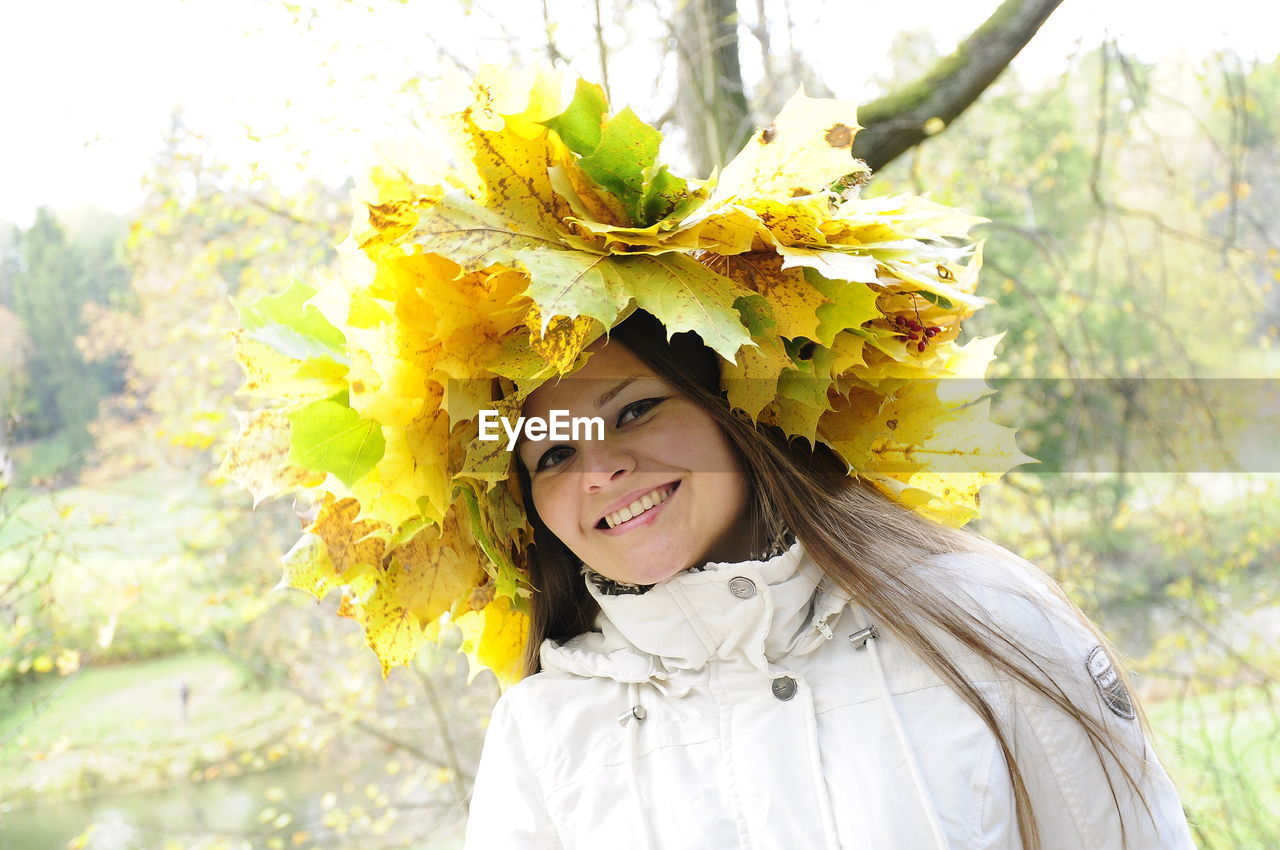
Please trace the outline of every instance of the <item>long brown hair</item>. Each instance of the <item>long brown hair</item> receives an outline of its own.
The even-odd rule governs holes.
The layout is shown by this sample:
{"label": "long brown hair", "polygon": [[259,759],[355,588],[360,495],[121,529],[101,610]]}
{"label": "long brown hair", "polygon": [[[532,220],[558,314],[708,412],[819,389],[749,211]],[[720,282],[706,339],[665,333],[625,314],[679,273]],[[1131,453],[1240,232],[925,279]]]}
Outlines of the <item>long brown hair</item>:
{"label": "long brown hair", "polygon": [[[639,309],[610,331],[610,341],[617,341],[714,417],[735,447],[751,480],[750,514],[755,527],[770,541],[789,528],[818,566],[865,609],[872,612],[974,710],[996,737],[1010,774],[1018,826],[1026,848],[1039,850],[1040,838],[1026,783],[993,707],[929,631],[931,627],[952,638],[995,668],[1056,705],[1083,727],[1099,760],[1107,753],[1119,764],[1125,780],[1148,806],[1137,781],[1119,756],[1125,745],[1086,709],[1075,704],[1029,651],[959,605],[944,586],[910,579],[925,557],[952,552],[975,552],[1007,559],[1038,574],[1110,652],[1112,648],[1093,623],[1042,572],[994,542],[970,530],[946,526],[897,504],[849,470],[838,454],[821,442],[812,447],[802,439],[789,440],[778,428],[755,423],[731,408],[721,393],[719,357],[692,332],[677,333],[668,340],[662,324]],[[540,670],[539,649],[544,640],[564,641],[592,629],[599,610],[581,575],[581,561],[544,525],[532,501],[529,472],[517,460],[520,490],[535,539],[528,560],[534,590],[524,668],[528,676]],[[1105,771],[1118,810],[1119,798],[1110,770]],[[1148,725],[1138,709],[1144,731]]]}

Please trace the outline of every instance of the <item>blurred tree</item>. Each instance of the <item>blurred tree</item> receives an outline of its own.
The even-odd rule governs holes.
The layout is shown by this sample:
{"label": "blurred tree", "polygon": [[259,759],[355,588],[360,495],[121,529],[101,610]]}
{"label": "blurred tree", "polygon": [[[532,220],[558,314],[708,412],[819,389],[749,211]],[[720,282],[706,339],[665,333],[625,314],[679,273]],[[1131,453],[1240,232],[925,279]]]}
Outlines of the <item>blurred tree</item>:
{"label": "blurred tree", "polygon": [[40,209],[32,226],[17,233],[5,257],[3,290],[12,300],[9,305],[22,322],[33,347],[26,363],[25,397],[16,410],[21,419],[15,433],[20,438],[39,438],[63,431],[75,449],[84,449],[90,442],[87,426],[96,418],[98,399],[121,388],[119,370],[114,363],[87,364],[74,343],[85,327],[80,310],[88,303],[108,304],[127,282],[123,269],[109,256],[110,236],[104,233],[95,236],[88,248],[69,239],[65,231],[47,208]]}
{"label": "blurred tree", "polygon": [[30,352],[30,342],[21,319],[7,307],[0,306],[0,452],[4,451],[11,440],[17,424],[17,413],[25,387],[27,358]]}
{"label": "blurred tree", "polygon": [[[750,0],[650,0],[642,3],[595,0],[585,11],[581,4],[541,2],[543,26],[519,33],[510,28],[511,11],[493,0],[477,0],[464,4],[463,19],[475,22],[476,30],[447,42],[432,28],[421,33],[435,47],[435,56],[414,61],[446,63],[470,75],[477,70],[480,41],[506,41],[513,63],[535,52],[553,65],[587,64],[578,57],[592,56],[595,68],[586,73],[604,86],[612,102],[619,100],[610,89],[611,68],[639,63],[661,77],[665,63],[674,56],[675,85],[657,91],[659,99],[672,92],[668,105],[641,117],[661,130],[671,121],[680,129],[694,177],[705,177],[739,152],[759,121],[772,117],[801,84],[811,96],[829,96],[837,81],[823,81],[793,40],[792,4]],[[975,102],[1038,31],[1062,0],[1002,0],[985,22],[960,41],[956,49],[870,103],[860,106],[858,120],[866,127],[856,138],[854,152],[876,171],[948,125]],[[348,13],[354,7],[376,14],[404,5],[403,0],[369,3],[362,0],[278,0],[298,26],[311,30],[320,18]],[[417,90],[425,76],[440,75],[440,69],[421,64],[400,86],[403,91]],[[648,45],[637,34],[657,21],[663,36]],[[590,31],[589,39],[566,46],[566,30]],[[627,32],[625,51],[609,41],[610,30]],[[759,56],[760,75],[743,59],[747,52]],[[855,44],[860,33],[846,33],[837,44]],[[585,12],[594,26],[582,27]]]}
{"label": "blurred tree", "polygon": [[1210,125],[1214,140],[1212,162],[1225,172],[1225,185],[1203,193],[1203,200],[1211,215],[1211,230],[1228,242],[1240,241],[1271,261],[1255,264],[1251,273],[1265,300],[1256,314],[1255,329],[1260,339],[1274,342],[1280,335],[1280,279],[1273,266],[1280,258],[1280,236],[1275,223],[1280,220],[1280,119],[1272,105],[1280,101],[1280,57],[1245,68],[1237,57],[1221,56],[1222,94],[1214,101],[1215,111]]}
{"label": "blurred tree", "polygon": [[294,194],[287,195],[257,173],[257,165],[234,169],[209,152],[209,140],[188,128],[178,110],[144,180],[146,195],[123,249],[132,274],[129,303],[118,308],[93,310],[91,332],[80,341],[87,356],[95,360],[120,356],[126,364],[126,384],[96,427],[102,464],[93,474],[106,481],[131,469],[188,464],[233,429],[231,396],[243,379],[228,334],[238,323],[229,296],[239,293],[275,290],[290,273],[308,273],[327,264],[350,216],[343,190],[312,180]]}

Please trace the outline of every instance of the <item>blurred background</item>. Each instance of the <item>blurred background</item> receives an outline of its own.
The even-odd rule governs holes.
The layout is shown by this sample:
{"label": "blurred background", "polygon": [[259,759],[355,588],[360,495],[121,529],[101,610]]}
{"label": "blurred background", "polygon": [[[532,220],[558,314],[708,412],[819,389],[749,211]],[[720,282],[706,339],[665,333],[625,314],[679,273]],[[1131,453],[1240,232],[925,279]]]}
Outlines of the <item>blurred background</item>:
{"label": "blurred background", "polygon": [[383,677],[355,622],[295,591],[272,590],[300,524],[290,503],[260,504],[217,474],[219,455],[236,429],[230,298],[278,289],[283,275],[328,267],[351,216],[349,191],[374,142],[414,134],[440,81],[486,64],[558,66],[595,80],[665,134],[664,156],[678,174],[705,177],[798,90],[860,102],[858,152],[877,169],[866,195],[918,191],[988,218],[982,293],[998,300],[967,323],[969,337],[1005,332],[991,376],[1009,397],[995,406],[1041,466],[1023,466],[986,491],[979,530],[1050,571],[1126,653],[1165,762],[1177,781],[1202,848],[1280,847],[1279,481],[1280,273],[1280,14],[1247,0],[1150,3],[1126,0],[191,0],[14,2],[0,7],[0,73],[6,81],[0,173],[0,848],[458,848],[470,784],[497,682],[445,647]]}

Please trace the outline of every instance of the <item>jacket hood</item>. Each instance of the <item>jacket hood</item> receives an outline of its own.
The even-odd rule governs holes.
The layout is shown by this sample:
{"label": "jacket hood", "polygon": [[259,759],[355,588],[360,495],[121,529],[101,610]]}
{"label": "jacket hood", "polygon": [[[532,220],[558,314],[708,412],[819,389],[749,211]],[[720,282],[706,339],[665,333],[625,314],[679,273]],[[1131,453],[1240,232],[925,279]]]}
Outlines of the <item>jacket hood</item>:
{"label": "jacket hood", "polygon": [[[541,667],[583,676],[603,676],[625,683],[651,683],[669,696],[681,696],[688,688],[686,674],[702,670],[712,659],[739,656],[767,674],[769,663],[787,655],[808,654],[832,636],[829,625],[850,599],[829,579],[798,540],[782,553],[764,560],[707,563],[700,571],[683,571],[640,594],[608,595],[584,578],[588,590],[601,607],[594,629],[561,644],[548,640],[540,648]],[[734,601],[758,594],[764,603],[762,613],[750,614]]]}
{"label": "jacket hood", "polygon": [[[539,647],[542,669],[592,677],[604,676],[626,685],[626,708],[616,719],[626,727],[627,774],[637,836],[643,848],[654,850],[660,846],[644,802],[645,792],[638,776],[640,726],[647,714],[639,688],[647,682],[669,697],[685,697],[712,660],[744,661],[770,677],[769,662],[785,655],[806,655],[834,636],[829,622],[845,608],[849,597],[829,588],[831,583],[797,540],[786,551],[764,560],[707,563],[698,571],[683,571],[640,594],[606,595],[584,576],[587,588],[601,608],[593,629],[560,645],[548,639]],[[763,605],[734,604],[758,597]]]}

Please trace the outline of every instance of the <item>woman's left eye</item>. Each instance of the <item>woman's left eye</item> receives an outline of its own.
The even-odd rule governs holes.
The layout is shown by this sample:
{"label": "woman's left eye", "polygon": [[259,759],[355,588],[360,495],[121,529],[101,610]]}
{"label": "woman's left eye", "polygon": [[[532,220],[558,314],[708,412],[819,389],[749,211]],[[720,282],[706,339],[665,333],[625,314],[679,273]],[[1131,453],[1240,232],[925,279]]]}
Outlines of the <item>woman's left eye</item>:
{"label": "woman's left eye", "polygon": [[646,413],[659,403],[665,399],[662,398],[647,398],[628,405],[620,412],[618,426],[625,424],[627,414],[635,412],[637,417]]}

